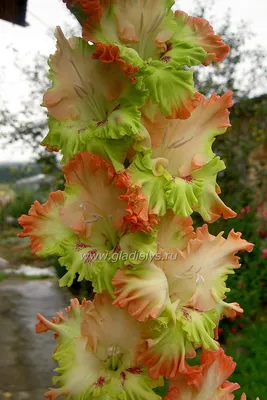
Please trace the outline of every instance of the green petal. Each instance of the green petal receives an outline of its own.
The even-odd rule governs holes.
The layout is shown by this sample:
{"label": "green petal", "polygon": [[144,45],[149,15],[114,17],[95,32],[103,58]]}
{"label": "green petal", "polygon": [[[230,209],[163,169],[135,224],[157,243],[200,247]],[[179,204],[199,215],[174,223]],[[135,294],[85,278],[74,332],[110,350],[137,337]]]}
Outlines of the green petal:
{"label": "green petal", "polygon": [[63,249],[64,253],[59,259],[60,265],[65,267],[69,271],[60,279],[59,283],[60,287],[67,286],[71,286],[77,274],[79,274],[78,281],[82,281],[83,279],[90,280],[90,265],[83,260],[90,260],[90,256],[86,254],[91,250],[93,250],[89,243],[84,240],[80,242],[77,239],[77,237],[73,237],[72,239],[64,241],[61,245]]}
{"label": "green petal", "polygon": [[177,320],[175,324],[171,322],[162,324],[158,321],[149,321],[144,328],[144,338],[147,343],[147,347],[140,355],[140,360],[149,367],[149,374],[153,379],[157,379],[158,377],[163,375],[168,379],[176,377],[179,372],[184,372],[186,369],[186,364],[185,359],[194,357],[196,354],[192,343],[188,340],[187,335],[180,320]]}
{"label": "green petal", "polygon": [[185,372],[187,367],[184,359],[196,357],[195,349],[202,346],[206,349],[215,350],[219,348],[218,344],[214,339],[214,331],[218,319],[218,315],[216,309],[209,312],[199,312],[190,308],[183,307],[176,310],[176,324],[170,322],[166,324],[160,324],[160,317],[158,321],[150,321],[144,329],[144,338],[147,342],[148,346],[140,355],[140,359],[149,367],[149,374],[154,379],[163,374],[167,379],[174,378],[181,372]]}
{"label": "green petal", "polygon": [[222,202],[218,195],[219,191],[218,186],[216,182],[217,174],[221,171],[225,169],[225,163],[218,157],[215,158],[195,171],[189,176],[185,178],[176,177],[173,181],[168,181],[165,186],[167,206],[173,210],[175,214],[182,217],[186,217],[190,215],[195,211],[199,213],[205,221],[212,222],[218,219],[222,215],[226,218],[233,218],[236,214]]}
{"label": "green petal", "polygon": [[80,151],[86,150],[82,139],[82,138],[85,133],[88,129],[88,122],[84,121],[74,120],[60,121],[50,117],[48,122],[49,132],[40,144],[44,146],[49,150],[60,150],[63,156],[62,161],[64,163],[68,162],[74,155]]}
{"label": "green petal", "polygon": [[121,267],[123,263],[119,259],[116,263],[116,257],[113,261],[112,257],[110,261],[95,261],[90,267],[90,280],[92,283],[95,293],[102,293],[106,289],[112,296],[114,292],[114,289],[112,284],[112,280],[117,270]]}
{"label": "green petal", "polygon": [[194,172],[192,174],[193,179],[204,180],[203,191],[200,197],[199,197],[197,206],[193,208],[201,215],[204,220],[211,223],[217,220],[222,214],[224,218],[233,218],[237,214],[224,204],[218,195],[220,191],[216,182],[217,176],[218,173],[226,168],[224,163],[219,157],[215,157],[215,158]]}
{"label": "green petal", "polygon": [[196,91],[194,87],[193,76],[193,72],[184,70],[175,70],[165,66],[161,61],[152,61],[147,67],[150,71],[150,75],[145,78],[145,83],[149,91],[149,95],[154,103],[158,104],[161,111],[164,115],[174,118],[179,118],[184,119],[188,118],[195,107],[194,100]]}
{"label": "green petal", "polygon": [[[153,389],[157,386],[163,385],[163,379],[156,380],[156,381],[149,378],[145,370],[146,369],[139,369],[141,373],[132,373],[128,371],[122,371],[125,377],[125,379],[122,384],[121,380],[122,380],[119,376],[120,371],[117,371],[113,374],[109,372],[106,376],[110,379],[105,385],[103,389],[93,390],[90,396],[84,392],[84,397],[75,397],[73,400],[123,400],[162,400],[156,393],[154,393]],[[106,373],[103,371],[104,375]]]}
{"label": "green petal", "polygon": [[[134,400],[138,399],[139,400],[159,400],[162,398],[152,391],[155,387],[164,385],[163,377],[157,380],[153,380],[147,376],[143,375],[139,376],[138,374],[127,374],[127,379],[125,385],[125,390],[128,396],[124,399]],[[119,395],[117,398],[119,400],[123,398]]]}
{"label": "green petal", "polygon": [[123,263],[120,259],[112,257],[112,253],[105,251],[101,252],[92,247],[92,243],[89,244],[89,240],[80,240],[79,243],[76,237],[71,240],[67,241],[61,246],[64,248],[64,256],[60,256],[59,263],[67,268],[68,272],[60,279],[59,283],[61,287],[66,286],[71,286],[77,274],[78,274],[78,283],[84,279],[92,282],[95,292],[100,293],[106,289],[111,294],[113,294],[112,280],[118,268],[122,267]]}
{"label": "green petal", "polygon": [[133,107],[124,108],[113,111],[105,122],[97,127],[93,132],[94,136],[104,139],[110,138],[111,139],[119,139],[125,136],[130,136],[136,135],[140,132],[141,128],[140,118],[141,114],[136,106],[131,106]]}
{"label": "green petal", "polygon": [[104,159],[109,160],[113,164],[114,168],[117,172],[124,169],[124,163],[126,158],[127,152],[131,143],[133,143],[133,138],[126,136],[120,139],[101,139],[97,137],[93,137],[88,135],[88,139],[85,135],[82,139],[85,150],[93,153],[103,157]]}
{"label": "green petal", "polygon": [[144,262],[144,260],[149,260],[150,256],[152,258],[156,254],[157,248],[157,244],[155,239],[156,235],[155,233],[149,234],[142,232],[135,233],[131,233],[124,235],[120,241],[120,247],[122,252],[126,253],[128,258],[128,262],[132,264],[138,264]]}
{"label": "green petal", "polygon": [[130,47],[127,47],[123,45],[118,45],[118,46],[120,50],[120,57],[128,64],[132,64],[139,67],[140,68],[144,67],[145,63],[136,50]]}
{"label": "green petal", "polygon": [[201,312],[191,309],[184,308],[178,317],[181,320],[183,329],[186,332],[188,340],[193,344],[195,348],[202,347],[207,350],[218,350],[218,343],[214,339],[214,330],[216,327],[217,318],[217,314],[216,309],[212,310],[208,312]]}
{"label": "green petal", "polygon": [[189,182],[184,179],[178,177],[173,180],[166,183],[165,187],[166,193],[166,197],[168,208],[172,209],[176,215],[186,218],[193,213],[193,209],[198,203],[198,199],[203,191],[203,187],[204,181],[200,179]]}
{"label": "green petal", "polygon": [[[99,145],[97,154],[101,155],[105,158],[109,159],[113,165],[116,172],[121,172],[124,168],[124,164],[129,146],[130,141],[128,137],[117,140],[111,140],[113,139],[104,140],[99,139]],[[91,151],[93,152],[94,145],[92,144]],[[97,139],[94,139],[94,144],[97,142]]]}
{"label": "green petal", "polygon": [[185,42],[177,41],[171,39],[169,43],[169,50],[161,57],[161,61],[171,67],[176,68],[186,66],[190,67],[201,64],[201,62],[205,59],[207,55],[203,48],[195,46],[191,44]]}
{"label": "green petal", "polygon": [[[170,180],[171,178],[167,171],[160,165],[156,167],[157,160],[151,160],[151,150],[146,150],[141,153],[137,153],[129,169],[129,173],[131,177],[134,184],[142,186],[141,187],[142,192],[145,196],[149,205],[149,211],[156,214],[160,216],[164,215],[166,212],[165,187],[167,180]],[[155,172],[157,175],[156,177]]]}
{"label": "green petal", "polygon": [[[133,138],[128,135],[122,135],[123,137],[119,139],[109,138],[105,139],[105,133],[109,134],[109,128],[107,126],[101,130],[97,130],[97,135],[92,134],[87,122],[67,120],[69,121],[58,121],[50,117],[49,120],[49,132],[40,145],[46,146],[49,151],[53,150],[55,151],[60,150],[63,156],[62,163],[66,163],[72,159],[74,155],[81,151],[90,151],[95,154],[97,154],[110,161],[111,161],[116,171],[120,171],[124,168],[123,164],[126,158],[127,152],[130,146],[133,142]],[[136,120],[135,133],[139,133],[142,128]],[[101,138],[101,131],[103,135],[103,138]],[[128,131],[132,132],[130,128]]]}

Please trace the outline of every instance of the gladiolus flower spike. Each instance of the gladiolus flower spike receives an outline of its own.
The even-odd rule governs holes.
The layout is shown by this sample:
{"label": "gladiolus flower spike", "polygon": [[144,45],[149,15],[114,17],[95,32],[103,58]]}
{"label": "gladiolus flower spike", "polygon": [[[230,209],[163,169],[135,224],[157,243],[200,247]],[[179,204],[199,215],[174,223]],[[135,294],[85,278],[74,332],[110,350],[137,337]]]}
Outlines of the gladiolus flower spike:
{"label": "gladiolus flower spike", "polygon": [[[218,342],[219,322],[223,317],[234,318],[244,312],[239,304],[227,302],[227,279],[240,266],[237,252],[252,251],[253,245],[241,237],[241,233],[232,230],[226,238],[222,233],[210,235],[207,223],[194,229],[191,214],[200,213],[205,222],[211,223],[220,218],[232,218],[237,215],[221,199],[217,176],[226,166],[211,147],[218,136],[224,134],[230,125],[229,109],[232,105],[232,92],[219,96],[215,93],[208,98],[197,92],[194,86],[192,67],[223,61],[229,51],[228,47],[207,21],[172,9],[173,0],[64,0],[68,9],[75,15],[81,25],[81,37],[66,38],[60,28],[56,28],[57,50],[49,59],[51,87],[44,93],[43,106],[47,107],[49,132],[41,144],[49,151],[60,151],[65,179],[65,189],[51,193],[44,205],[35,200],[28,213],[18,219],[23,228],[19,236],[31,238],[32,252],[41,257],[56,256],[68,272],[60,279],[59,286],[71,286],[74,279],[91,281],[95,295],[92,301],[72,299],[65,313],[60,312],[50,321],[38,313],[37,333],[53,330],[57,344],[53,357],[58,365],[53,382],[56,387],[48,389],[44,396],[51,400],[61,396],[73,400],[220,400],[232,400],[239,385],[227,380],[236,367],[234,361],[224,353]],[[201,353],[200,366],[189,366],[187,359],[195,357],[197,348]],[[158,396],[156,388],[164,385],[164,380],[170,380],[164,397]]]}

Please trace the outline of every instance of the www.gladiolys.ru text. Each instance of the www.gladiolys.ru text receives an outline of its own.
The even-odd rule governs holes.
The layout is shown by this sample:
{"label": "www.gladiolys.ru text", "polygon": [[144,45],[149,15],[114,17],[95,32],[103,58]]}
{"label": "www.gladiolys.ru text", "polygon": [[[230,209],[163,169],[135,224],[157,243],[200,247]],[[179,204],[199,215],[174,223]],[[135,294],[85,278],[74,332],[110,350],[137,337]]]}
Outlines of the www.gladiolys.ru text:
{"label": "www.gladiolys.ru text", "polygon": [[104,261],[116,262],[120,261],[129,262],[142,262],[144,261],[151,262],[152,260],[157,261],[175,261],[178,257],[178,253],[154,253],[150,252],[146,253],[141,253],[137,251],[130,253],[121,252],[115,253],[99,253],[94,250],[86,253],[82,254],[82,260],[85,262]]}

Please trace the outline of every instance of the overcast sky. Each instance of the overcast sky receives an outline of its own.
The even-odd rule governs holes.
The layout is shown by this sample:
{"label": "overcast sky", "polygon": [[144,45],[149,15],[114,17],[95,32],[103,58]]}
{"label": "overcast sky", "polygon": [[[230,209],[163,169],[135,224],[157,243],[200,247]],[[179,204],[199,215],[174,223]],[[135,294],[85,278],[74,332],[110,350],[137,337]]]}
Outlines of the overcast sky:
{"label": "overcast sky", "polygon": [[[18,71],[14,65],[14,54],[21,65],[29,64],[37,52],[47,55],[54,52],[55,44],[52,33],[56,25],[76,27],[74,19],[61,1],[57,0],[28,0],[28,7],[26,20],[30,24],[26,28],[17,26],[1,20],[0,21],[0,100],[4,100],[12,105],[13,109],[19,109],[21,100],[27,95],[29,89],[23,77]],[[226,10],[230,7],[233,23],[236,24],[242,20],[247,21],[256,35],[252,42],[253,46],[260,44],[267,49],[267,0],[215,0],[216,9],[216,16],[219,20],[224,15]],[[31,152],[23,150],[22,145],[13,145],[3,150],[0,142],[0,162],[4,161],[29,160],[33,156]],[[180,0],[175,2],[178,8],[190,13],[193,7],[194,0]],[[216,23],[212,22],[216,30]],[[16,50],[15,54],[12,48]]]}

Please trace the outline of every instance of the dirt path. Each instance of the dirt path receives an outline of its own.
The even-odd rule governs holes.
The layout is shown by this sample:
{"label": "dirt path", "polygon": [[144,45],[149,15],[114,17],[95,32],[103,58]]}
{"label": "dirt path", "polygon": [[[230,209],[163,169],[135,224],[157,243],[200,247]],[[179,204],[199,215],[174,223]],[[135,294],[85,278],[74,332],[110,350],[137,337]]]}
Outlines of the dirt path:
{"label": "dirt path", "polygon": [[35,334],[36,313],[39,312],[49,318],[55,315],[55,311],[59,311],[64,309],[68,303],[70,296],[69,292],[58,288],[57,280],[33,280],[29,281],[21,279],[11,278],[0,282],[0,388],[0,399],[23,400],[29,399],[34,400],[39,400],[43,399],[43,394],[51,384],[51,379],[55,366],[51,358],[55,344],[52,334],[45,334],[39,335]]}

